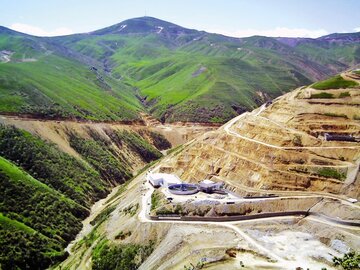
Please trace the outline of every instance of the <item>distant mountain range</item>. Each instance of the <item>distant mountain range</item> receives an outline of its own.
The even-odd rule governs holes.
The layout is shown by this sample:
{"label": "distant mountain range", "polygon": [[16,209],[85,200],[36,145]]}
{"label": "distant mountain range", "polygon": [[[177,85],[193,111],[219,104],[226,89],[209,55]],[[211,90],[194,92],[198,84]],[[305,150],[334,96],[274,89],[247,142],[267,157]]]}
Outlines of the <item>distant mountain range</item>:
{"label": "distant mountain range", "polygon": [[315,39],[282,37],[276,38],[257,36],[245,38],[236,38],[189,29],[151,17],[144,17],[127,20],[112,26],[92,32],[58,37],[36,37],[0,27],[0,113],[29,115],[33,117],[56,118],[66,118],[101,121],[130,121],[140,119],[139,112],[147,112],[164,122],[184,121],[197,122],[224,122],[244,111],[253,109],[262,103],[299,86],[323,79],[360,63],[360,33],[333,34]]}

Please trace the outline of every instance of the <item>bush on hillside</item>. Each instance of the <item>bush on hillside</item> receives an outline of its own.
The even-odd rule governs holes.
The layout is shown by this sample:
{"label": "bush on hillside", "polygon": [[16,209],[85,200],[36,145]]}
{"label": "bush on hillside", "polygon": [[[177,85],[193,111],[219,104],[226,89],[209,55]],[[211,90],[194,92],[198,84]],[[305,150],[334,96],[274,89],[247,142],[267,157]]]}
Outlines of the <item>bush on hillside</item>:
{"label": "bush on hillside", "polygon": [[330,78],[326,80],[315,83],[312,85],[310,86],[313,88],[319,90],[335,89],[346,88],[350,88],[355,87],[359,85],[357,82],[349,80],[345,80],[341,75],[337,75],[337,76]]}

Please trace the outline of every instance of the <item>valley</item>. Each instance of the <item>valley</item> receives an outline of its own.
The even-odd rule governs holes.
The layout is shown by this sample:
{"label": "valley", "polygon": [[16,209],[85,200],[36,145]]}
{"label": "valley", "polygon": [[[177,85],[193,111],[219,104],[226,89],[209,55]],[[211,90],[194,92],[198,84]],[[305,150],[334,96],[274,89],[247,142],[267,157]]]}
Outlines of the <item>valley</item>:
{"label": "valley", "polygon": [[333,262],[360,250],[360,70],[360,33],[336,33],[316,38],[256,37],[236,38],[187,28],[155,18],[146,16],[130,19],[92,32],[50,37],[38,37],[22,33],[0,26],[0,247],[0,269],[92,269],[97,270],[120,269],[289,269],[342,269]]}
{"label": "valley", "polygon": [[[0,154],[0,173],[2,190],[0,231],[3,236],[2,245],[17,248],[13,251],[2,249],[0,264],[5,268],[15,264],[19,267],[45,267],[65,258],[67,253],[62,249],[80,232],[82,219],[85,224],[93,219],[86,218],[93,203],[99,205],[104,197],[117,186],[121,189],[121,185],[139,172],[143,167],[162,156],[171,146],[176,147],[206,131],[213,130],[214,126],[189,125],[183,124],[163,125],[149,117],[137,124],[132,123],[86,122],[82,121],[34,119],[16,116],[2,115],[0,119]],[[38,257],[31,265],[25,253]],[[24,242],[13,242],[19,234],[23,236]],[[41,246],[46,253],[36,255]],[[64,211],[61,215],[54,214],[56,210]],[[30,191],[26,196],[22,195],[25,190]],[[10,253],[14,258],[9,261]]]}
{"label": "valley", "polygon": [[101,121],[139,121],[141,113],[149,114],[162,123],[185,122],[212,123],[222,124],[244,112],[253,110],[262,104],[287,92],[291,89],[331,76],[359,64],[359,33],[335,34],[314,39],[298,38],[275,38],[256,36],[245,38],[235,38],[186,28],[151,17],[141,17],[124,21],[106,28],[91,32],[60,37],[37,37],[24,34],[2,27],[0,29],[0,79],[1,98],[0,103],[0,113],[21,114],[39,118]]}
{"label": "valley", "polygon": [[[333,141],[325,139],[324,133],[343,133],[359,138],[359,132],[356,107],[359,103],[359,84],[338,90],[330,88],[319,90],[337,97],[316,98],[316,108],[311,97],[319,92],[314,84],[296,90],[260,107],[252,112],[243,114],[216,130],[207,132],[170,153],[151,168],[151,173],[161,172],[175,174],[186,182],[195,183],[201,180],[224,181],[226,189],[237,195],[238,199],[211,194],[171,195],[171,202],[167,198],[166,186],[155,189],[146,179],[148,172],[144,172],[131,181],[121,193],[103,202],[102,209],[112,209],[105,220],[90,229],[72,245],[72,254],[60,267],[67,269],[101,269],[102,260],[96,255],[99,251],[105,258],[107,247],[135,244],[143,246],[154,245],[152,253],[138,265],[139,269],[183,269],[188,266],[194,269],[217,269],[225,267],[229,269],[294,269],[298,267],[314,269],[339,269],[333,266],[332,258],[353,250],[359,250],[360,211],[358,186],[360,149],[357,141]],[[357,84],[360,78],[354,72],[341,74],[342,78],[351,78]],[[304,159],[304,163],[287,161],[286,158]],[[244,147],[245,143],[252,144],[253,152]],[[343,120],[332,114],[334,108]],[[99,212],[94,212],[93,219]],[[227,205],[226,200],[233,202]]]}

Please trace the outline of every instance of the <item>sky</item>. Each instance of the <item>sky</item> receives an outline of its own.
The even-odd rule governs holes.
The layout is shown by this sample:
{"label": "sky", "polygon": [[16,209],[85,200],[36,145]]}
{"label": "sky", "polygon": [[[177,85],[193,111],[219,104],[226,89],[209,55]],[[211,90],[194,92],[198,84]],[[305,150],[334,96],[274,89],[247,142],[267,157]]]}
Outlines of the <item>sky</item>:
{"label": "sky", "polygon": [[88,32],[106,27],[134,17],[151,16],[189,28],[236,37],[243,37],[255,35],[293,37],[317,37],[336,32],[356,32],[360,31],[359,13],[360,9],[360,0],[0,0],[0,6],[2,10],[0,18],[0,25],[22,32],[39,36],[52,36]]}

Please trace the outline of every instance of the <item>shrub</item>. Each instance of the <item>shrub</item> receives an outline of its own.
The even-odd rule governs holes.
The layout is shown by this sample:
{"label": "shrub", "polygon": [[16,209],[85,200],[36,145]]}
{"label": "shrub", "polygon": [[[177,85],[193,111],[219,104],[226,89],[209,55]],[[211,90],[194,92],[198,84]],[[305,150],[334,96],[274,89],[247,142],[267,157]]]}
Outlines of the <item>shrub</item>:
{"label": "shrub", "polygon": [[322,93],[312,94],[311,93],[311,98],[317,99],[321,99],[334,98],[334,95],[330,93],[324,92],[320,92]]}
{"label": "shrub", "polygon": [[334,89],[347,88],[355,87],[359,85],[357,82],[349,80],[345,80],[341,75],[337,75],[337,76],[330,78],[326,80],[315,83],[312,85],[311,86],[312,88],[320,90]]}
{"label": "shrub", "polygon": [[72,147],[86,159],[96,170],[100,172],[102,178],[108,182],[108,186],[110,184],[114,185],[114,183],[123,183],[127,180],[131,178],[131,173],[127,167],[127,165],[122,162],[120,158],[116,157],[111,151],[110,147],[101,141],[95,141],[91,139],[90,140],[82,138],[74,134],[70,134],[70,146]]}
{"label": "shrub", "polygon": [[131,236],[132,232],[131,234],[131,231],[127,231],[127,232],[120,231],[115,237],[115,239],[119,240],[117,239],[123,240],[128,237]]}
{"label": "shrub", "polygon": [[295,146],[301,147],[303,146],[302,141],[302,139],[300,135],[296,134],[293,139],[293,142]]}
{"label": "shrub", "polygon": [[142,159],[146,162],[150,162],[162,157],[162,154],[139,135],[133,132],[125,131],[127,130],[121,131],[109,131],[108,129],[107,134],[120,148],[123,144],[125,144],[131,149],[135,152],[139,154]]}
{"label": "shrub", "polygon": [[348,118],[347,115],[343,114],[329,113],[324,113],[324,115],[332,117],[340,117],[348,119],[346,118]]}
{"label": "shrub", "polygon": [[134,270],[138,268],[152,252],[154,247],[154,242],[150,241],[151,242],[147,245],[128,244],[122,245],[111,245],[106,241],[102,241],[97,245],[93,251],[92,258],[93,263],[92,268],[94,270],[110,270],[121,269]]}
{"label": "shrub", "polygon": [[339,96],[339,98],[350,97],[351,96],[349,92],[342,92]]}
{"label": "shrub", "polygon": [[345,270],[351,270],[360,269],[360,254],[359,254],[355,252],[351,252],[344,254],[344,256],[342,258],[338,257],[334,257],[333,260],[335,266],[340,266]]}
{"label": "shrub", "polygon": [[151,198],[151,210],[153,210],[159,207],[160,205],[161,197],[158,191],[156,190],[152,193]]}
{"label": "shrub", "polygon": [[15,163],[26,171],[35,178],[52,188],[58,191],[82,205],[89,207],[93,201],[102,198],[106,195],[107,191],[97,172],[93,169],[86,166],[73,157],[61,151],[54,145],[46,142],[35,136],[14,127],[0,126],[0,154],[7,159]]}
{"label": "shrub", "polygon": [[334,178],[340,180],[344,180],[346,176],[345,174],[337,171],[337,170],[330,168],[323,168],[319,170],[318,170],[317,174],[324,177],[329,178]]}
{"label": "shrub", "polygon": [[115,210],[116,206],[115,205],[106,208],[102,211],[91,221],[90,222],[91,225],[95,225],[100,224],[108,217],[109,217],[110,214]]}
{"label": "shrub", "polygon": [[149,133],[151,137],[156,148],[160,150],[165,150],[171,148],[171,144],[165,137],[165,136],[159,133],[150,131]]}

